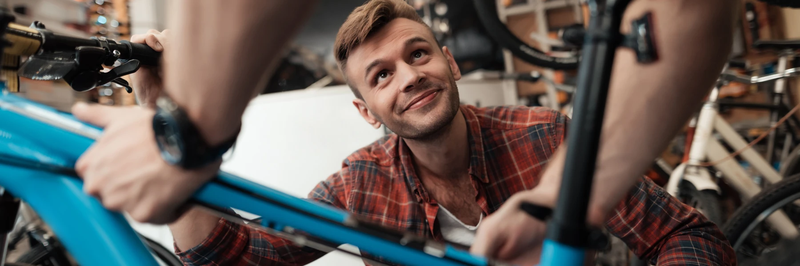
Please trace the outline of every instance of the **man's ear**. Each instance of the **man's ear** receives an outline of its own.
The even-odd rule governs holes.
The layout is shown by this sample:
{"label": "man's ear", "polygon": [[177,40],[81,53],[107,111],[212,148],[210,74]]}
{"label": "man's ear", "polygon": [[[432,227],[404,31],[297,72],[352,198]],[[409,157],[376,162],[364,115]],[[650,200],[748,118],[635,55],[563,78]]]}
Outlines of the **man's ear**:
{"label": "man's ear", "polygon": [[455,61],[453,56],[449,50],[446,46],[442,46],[442,51],[447,59],[455,80],[460,80],[461,76],[460,70],[456,62]]}
{"label": "man's ear", "polygon": [[352,102],[357,109],[359,113],[365,121],[371,125],[376,129],[378,129],[381,127],[382,123],[375,118],[375,117],[367,107],[366,103],[361,99],[354,99],[353,102]]}

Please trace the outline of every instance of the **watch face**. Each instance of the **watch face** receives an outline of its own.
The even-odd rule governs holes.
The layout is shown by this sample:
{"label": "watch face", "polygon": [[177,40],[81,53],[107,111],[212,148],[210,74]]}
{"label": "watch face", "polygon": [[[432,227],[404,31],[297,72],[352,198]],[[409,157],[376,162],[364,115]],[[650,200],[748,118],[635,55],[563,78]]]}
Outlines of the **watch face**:
{"label": "watch face", "polygon": [[158,114],[154,120],[154,127],[156,135],[156,140],[161,149],[162,156],[169,164],[177,164],[183,160],[183,145],[177,123],[169,121],[168,118]]}

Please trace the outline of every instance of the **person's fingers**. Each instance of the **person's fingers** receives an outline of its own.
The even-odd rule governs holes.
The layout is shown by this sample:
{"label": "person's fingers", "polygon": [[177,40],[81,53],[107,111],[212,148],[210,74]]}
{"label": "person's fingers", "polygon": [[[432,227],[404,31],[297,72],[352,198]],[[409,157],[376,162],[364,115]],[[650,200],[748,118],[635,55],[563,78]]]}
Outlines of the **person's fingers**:
{"label": "person's fingers", "polygon": [[162,33],[153,35],[162,46],[162,48],[167,46],[168,44],[168,36],[166,32],[167,31],[163,32]]}
{"label": "person's fingers", "polygon": [[91,159],[90,158],[93,146],[86,150],[77,161],[75,165],[75,169],[77,174],[82,178],[88,171],[88,167],[89,169]]}
{"label": "person's fingers", "polygon": [[156,36],[158,34],[148,34],[145,39],[145,43],[150,47],[156,51],[160,52],[163,51],[163,46]]}
{"label": "person's fingers", "polygon": [[471,253],[487,257],[494,257],[496,252],[503,242],[505,238],[503,232],[491,232],[487,230],[480,231],[480,227],[479,229],[474,242],[470,249]]}
{"label": "person's fingers", "polygon": [[137,35],[132,35],[130,38],[130,42],[133,43],[144,43],[145,37],[148,35],[142,34],[135,34]]}
{"label": "person's fingers", "polygon": [[88,104],[81,102],[79,102],[72,106],[72,114],[78,119],[103,128],[113,121],[113,119],[121,115],[123,108],[117,107],[106,106],[95,104]]}
{"label": "person's fingers", "polygon": [[[492,255],[495,258],[503,260],[509,260],[519,257],[517,244],[519,245],[518,241],[514,239],[507,239],[504,243],[499,244]],[[510,237],[514,238],[514,236]]]}

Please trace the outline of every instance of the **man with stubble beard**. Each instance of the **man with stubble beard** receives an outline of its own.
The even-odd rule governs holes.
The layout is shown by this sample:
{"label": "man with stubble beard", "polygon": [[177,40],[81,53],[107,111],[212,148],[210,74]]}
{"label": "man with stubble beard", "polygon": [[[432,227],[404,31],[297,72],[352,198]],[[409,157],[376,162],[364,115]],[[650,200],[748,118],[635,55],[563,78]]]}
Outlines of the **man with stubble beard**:
{"label": "man with stubble beard", "polygon": [[[309,198],[356,214],[385,227],[469,246],[473,244],[476,231],[484,219],[505,205],[519,206],[521,200],[513,194],[537,188],[544,168],[566,136],[568,120],[564,115],[546,108],[510,107],[479,108],[460,104],[456,82],[462,76],[448,48],[439,46],[430,29],[422,21],[413,8],[401,1],[373,0],[354,10],[339,31],[334,47],[338,64],[356,97],[353,104],[366,122],[376,128],[383,125],[395,132],[355,152],[345,159],[340,170],[322,182],[309,194]],[[673,198],[647,179],[641,179],[615,208],[615,214],[605,221],[592,224],[598,227],[605,226],[611,233],[620,238],[640,257],[665,262],[696,262],[702,265],[735,265],[733,251],[718,228],[696,211]],[[196,209],[189,211],[171,225],[177,252],[186,265],[302,265],[321,257],[323,252],[295,246],[291,242],[251,227],[240,225]],[[514,261],[524,263],[537,261],[539,250],[532,249]],[[152,31],[144,40],[163,39],[160,43],[167,43],[165,35]],[[149,75],[137,75],[133,83],[148,84]]]}

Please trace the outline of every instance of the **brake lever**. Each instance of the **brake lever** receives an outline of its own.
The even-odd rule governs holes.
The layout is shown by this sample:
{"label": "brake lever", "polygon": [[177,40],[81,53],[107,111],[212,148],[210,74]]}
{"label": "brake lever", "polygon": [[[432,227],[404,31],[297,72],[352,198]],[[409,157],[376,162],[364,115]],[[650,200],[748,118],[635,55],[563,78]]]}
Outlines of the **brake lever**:
{"label": "brake lever", "polygon": [[128,82],[121,78],[121,77],[135,72],[139,69],[141,64],[139,60],[134,59],[126,62],[116,67],[105,73],[101,73],[99,77],[98,84],[104,84],[110,82],[116,83],[125,87],[127,92],[131,93],[133,89],[129,86]]}
{"label": "brake lever", "polygon": [[133,92],[132,88],[127,81],[121,78],[117,78],[112,81],[113,82],[124,87],[127,93],[131,93]]}
{"label": "brake lever", "polygon": [[120,77],[136,72],[141,67],[141,62],[135,59],[129,60],[116,67],[111,69],[107,72],[101,72],[103,64],[107,64],[111,61],[116,61],[116,56],[113,54],[109,54],[108,50],[104,48],[94,47],[76,47],[76,55],[77,69],[74,70],[72,74],[65,76],[65,80],[69,83],[72,88],[77,91],[86,91],[95,88],[96,86],[113,82],[124,87],[129,94],[133,91],[128,82]]}
{"label": "brake lever", "polygon": [[140,65],[139,61],[134,59],[122,64],[119,66],[114,68],[107,72],[100,74],[99,84],[104,84],[113,81],[113,80],[121,77],[135,72],[139,69]]}

